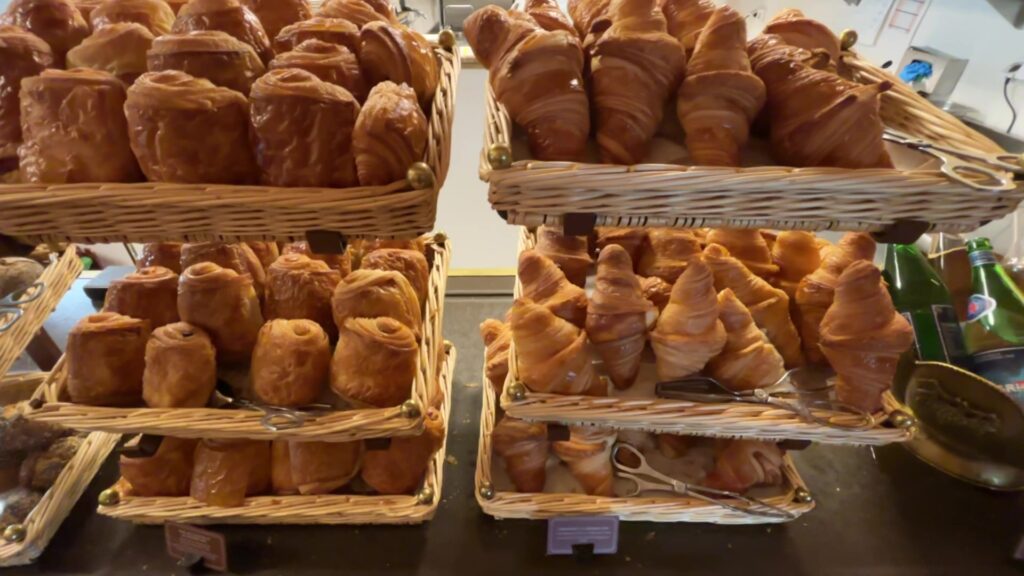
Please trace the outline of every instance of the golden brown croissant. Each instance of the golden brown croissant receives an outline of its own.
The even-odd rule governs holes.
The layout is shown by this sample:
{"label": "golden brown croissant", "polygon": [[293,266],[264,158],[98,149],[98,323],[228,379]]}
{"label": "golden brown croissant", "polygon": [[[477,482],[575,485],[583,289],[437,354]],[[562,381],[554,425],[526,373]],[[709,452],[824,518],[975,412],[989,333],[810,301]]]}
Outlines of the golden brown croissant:
{"label": "golden brown croissant", "polygon": [[0,24],[14,25],[42,39],[51,49],[53,57],[53,66],[64,68],[66,53],[89,35],[90,31],[89,25],[71,0],[13,0],[0,18]]}
{"label": "golden brown croissant", "polygon": [[140,24],[127,22],[107,25],[95,32],[67,53],[67,64],[69,68],[90,68],[105,71],[113,75],[127,85],[132,84],[136,78],[147,71],[147,53],[153,42],[154,36],[148,29]]}
{"label": "golden brown croissant", "polygon": [[828,54],[829,58],[833,64],[838,63],[840,52],[840,41],[830,29],[820,22],[806,17],[803,12],[798,9],[791,8],[782,11],[777,14],[767,23],[762,32],[763,35],[777,35],[788,44],[813,52],[817,50],[821,50]]}
{"label": "golden brown croissant", "polygon": [[654,314],[654,307],[643,295],[639,279],[633,272],[632,263],[627,252],[618,245],[610,245],[600,252],[597,264],[596,287],[589,301],[586,323],[587,336],[603,361],[605,371],[609,376],[616,388],[625,389],[632,386],[639,370],[642,353],[646,344],[649,320]]}
{"label": "golden brown croissant", "polygon": [[104,312],[112,312],[149,321],[151,330],[178,321],[177,300],[178,274],[168,269],[160,267],[149,267],[140,269],[122,278],[111,282],[105,297]]}
{"label": "golden brown croissant", "polygon": [[177,322],[156,329],[148,339],[145,352],[146,363],[143,378],[143,398],[147,406],[158,408],[201,407],[206,405],[216,386],[216,353],[211,338],[203,329],[185,322]]}
{"label": "golden brown croissant", "polygon": [[308,0],[243,0],[244,4],[256,15],[270,40],[274,40],[282,29],[295,23],[306,20],[312,17],[312,8]]}
{"label": "golden brown croissant", "polygon": [[182,33],[200,30],[220,30],[251,46],[265,65],[274,57],[269,38],[260,21],[254,13],[239,0],[190,0],[177,14],[172,29],[173,33]]}
{"label": "golden brown croissant", "polygon": [[591,63],[591,83],[596,125],[596,137],[604,163],[635,164],[641,162],[646,155],[651,141],[661,123],[665,102],[682,81],[686,59],[684,49],[675,38],[667,33],[665,18],[657,6],[657,0],[612,0],[609,11],[612,24],[594,44]]}
{"label": "golden brown croissant", "polygon": [[545,31],[528,15],[517,11],[506,11],[491,4],[475,12],[465,21],[465,34],[478,59],[490,72],[490,85],[498,101],[506,107],[512,120],[526,131],[532,155],[540,160],[567,161],[579,160],[584,156],[590,132],[589,104],[583,76],[584,57],[579,40],[574,34],[564,31]]}
{"label": "golden brown croissant", "polygon": [[755,486],[768,486],[781,484],[785,476],[782,469],[784,465],[783,454],[776,443],[752,440],[721,440],[717,448],[715,467],[705,480],[704,484],[709,487],[721,490],[743,493]]}
{"label": "golden brown croissant", "polygon": [[94,32],[99,30],[108,25],[119,23],[139,23],[149,30],[154,37],[169,33],[175,19],[175,13],[164,0],[106,0],[93,9],[90,14],[91,25]]}
{"label": "golden brown croissant", "polygon": [[156,243],[148,243],[143,245],[142,254],[136,264],[138,269],[157,266],[166,268],[178,274],[182,272],[181,263],[181,257],[182,243],[174,242],[160,242]]}
{"label": "golden brown croissant", "polygon": [[72,403],[102,406],[129,406],[141,404],[146,341],[150,331],[147,320],[132,318],[115,313],[106,312],[85,316],[69,333],[66,353],[68,372],[67,390]]}
{"label": "golden brown croissant", "polygon": [[648,229],[642,228],[604,227],[598,227],[595,229],[596,235],[596,246],[598,253],[610,244],[618,245],[626,250],[635,266],[639,261],[643,247],[647,239]]}
{"label": "golden brown croissant", "polygon": [[129,484],[128,493],[134,496],[147,497],[163,496],[168,497],[188,496],[193,470],[193,463],[197,440],[171,437],[162,437],[156,450],[152,455],[129,456],[123,453],[119,459],[120,476]]}
{"label": "golden brown croissant", "polygon": [[191,183],[244,183],[252,181],[257,171],[248,142],[249,116],[247,99],[242,94],[175,70],[145,73],[130,87],[124,109],[131,135],[131,147],[149,181]]}
{"label": "golden brown croissant", "polygon": [[432,408],[425,413],[425,429],[421,435],[392,438],[388,447],[383,450],[366,451],[360,473],[362,480],[377,492],[384,495],[410,494],[423,482],[428,465],[431,459],[444,443],[445,435],[444,421],[439,411]]}
{"label": "golden brown croissant", "polygon": [[572,324],[553,314],[548,308],[526,299],[521,298],[516,300],[509,314],[513,342],[516,346],[519,378],[531,391],[558,394],[580,394],[604,397],[607,393],[606,385],[596,375],[587,349],[585,332]]}
{"label": "golden brown croissant", "polygon": [[762,34],[748,42],[747,50],[752,70],[756,73],[763,63],[778,58],[792,60],[817,69],[830,69],[831,60],[828,53],[823,50],[807,50],[788,43],[780,35],[770,34]]}
{"label": "golden brown croissant", "polygon": [[325,262],[332,270],[337,270],[342,278],[346,277],[353,269],[352,260],[352,250],[348,247],[339,254],[314,254],[311,250],[307,241],[300,241],[286,244],[281,251],[281,255],[292,254],[302,254],[312,259]]}
{"label": "golden brown croissant", "polygon": [[168,34],[157,38],[147,56],[149,71],[179,70],[197,78],[204,78],[216,85],[248,95],[254,81],[265,73],[264,65],[255,51],[251,46],[223,32],[214,30],[204,30],[177,34]]}
{"label": "golden brown croissant", "polygon": [[252,144],[262,183],[273,186],[318,187],[346,188],[357,185],[355,161],[352,149],[352,135],[360,109],[358,101],[346,89],[323,81],[305,70],[287,68],[270,71],[254,83],[250,95],[251,127]]}
{"label": "golden brown croissant", "polygon": [[250,277],[219,266],[211,262],[202,262],[186,268],[180,276],[178,299],[178,310],[182,320],[200,327],[208,332],[217,351],[218,360],[228,363],[249,362],[263,319],[258,299]]}
{"label": "golden brown croissant", "polygon": [[69,71],[49,69],[39,75],[22,79],[20,92],[21,122],[23,143],[18,149],[22,180],[29,182],[62,183],[91,182],[134,182],[140,179],[139,167],[129,145],[129,136],[123,109],[125,105],[125,89],[120,80],[106,72],[88,69],[77,69]]}
{"label": "golden brown croissant", "polygon": [[679,458],[685,455],[697,439],[696,437],[671,434],[656,434],[656,440],[657,448],[661,454],[668,458]]}
{"label": "golden brown croissant", "polygon": [[326,387],[330,368],[331,350],[327,333],[315,322],[304,319],[275,319],[268,322],[261,327],[252,355],[251,372],[252,392],[258,401],[275,406],[300,407],[315,403]]}
{"label": "golden brown croissant", "polygon": [[239,274],[248,276],[252,279],[254,288],[258,297],[263,297],[266,279],[264,270],[259,260],[251,249],[243,243],[232,244],[215,241],[211,242],[189,243],[183,245],[181,249],[181,269],[186,269],[195,264],[202,262],[211,262],[227,269],[233,270]]}
{"label": "golden brown croissant", "polygon": [[379,186],[405,179],[407,171],[412,164],[423,159],[426,149],[428,134],[427,120],[417,101],[415,91],[408,86],[386,81],[378,84],[372,88],[358,117],[352,137],[352,148],[354,152],[359,184],[365,186]]}
{"label": "golden brown croissant", "polygon": [[868,233],[847,233],[836,245],[826,249],[819,267],[800,281],[796,294],[796,307],[799,312],[799,323],[804,352],[809,362],[815,364],[823,363],[825,359],[818,345],[819,339],[819,327],[823,318],[833,301],[835,289],[840,276],[854,261],[861,260],[873,261],[877,245]]}
{"label": "golden brown croissant", "polygon": [[417,296],[409,281],[397,271],[357,270],[342,278],[335,290],[331,300],[333,316],[336,326],[340,329],[349,318],[364,318],[387,317],[393,318],[408,327],[418,339],[421,333],[422,319]]}
{"label": "golden brown croissant", "polygon": [[345,400],[356,405],[367,405],[377,407],[397,406],[410,398],[413,383],[418,367],[419,347],[414,333],[394,318],[378,317],[374,318],[348,318],[339,328],[339,341],[331,364],[330,377],[331,388]]}
{"label": "golden brown croissant", "polygon": [[570,471],[588,495],[613,496],[613,482],[614,478],[611,454],[617,435],[613,430],[598,428],[574,426],[570,428],[570,439],[566,441],[559,441],[552,443],[553,452],[568,466]]}
{"label": "golden brown croissant", "polygon": [[399,24],[388,0],[326,0],[317,11],[317,16],[335,18],[340,18],[350,21],[360,29],[371,23],[378,21],[393,24]]}
{"label": "golden brown croissant", "polygon": [[303,254],[287,254],[278,258],[268,269],[264,312],[267,320],[281,319],[306,319],[316,322],[330,338],[337,338],[337,329],[332,316],[331,301],[335,289],[341,281],[341,274],[336,270],[331,270],[325,262],[311,259]]}
{"label": "golden brown croissant", "polygon": [[507,322],[503,322],[493,319],[487,319],[478,327],[485,346],[485,373],[487,378],[497,395],[501,395],[509,370],[509,349],[511,342],[511,331],[510,326]]}
{"label": "golden brown croissant", "polygon": [[517,491],[525,493],[543,493],[546,477],[546,465],[550,449],[547,427],[544,423],[528,422],[505,415],[495,426],[492,432],[491,440],[494,452],[504,460],[506,471]]}
{"label": "golden brown croissant", "polygon": [[838,401],[872,413],[882,409],[882,396],[891,386],[900,357],[914,342],[913,331],[905,318],[895,310],[889,293],[881,279],[881,271],[869,261],[859,260],[852,263],[841,275],[836,286],[834,301],[823,318],[820,329],[821,349],[838,376],[836,390]]}
{"label": "golden brown croissant", "polygon": [[727,340],[720,354],[709,361],[706,368],[707,373],[728,389],[735,391],[743,391],[771,386],[780,380],[785,373],[784,360],[765,335],[756,325],[747,307],[739,301],[730,289],[726,288],[718,296],[719,315],[727,334]]}
{"label": "golden brown croissant", "polygon": [[270,64],[270,69],[287,68],[298,68],[311,73],[321,80],[344,88],[350,92],[358,102],[364,102],[369,89],[355,54],[342,45],[328,43],[320,40],[312,39],[302,42],[291,51],[278,54]]}
{"label": "golden brown croissant", "polygon": [[779,273],[773,280],[773,284],[787,293],[790,299],[791,312],[796,309],[797,288],[801,280],[819,267],[821,259],[816,237],[813,233],[802,231],[786,231],[779,234],[772,248],[772,260],[779,268]]}
{"label": "golden brown croissant", "polygon": [[[39,37],[18,27],[0,24],[0,162],[14,163],[12,168],[17,168],[17,147],[22,140],[20,118],[19,91],[22,78],[38,75],[46,68],[53,65],[53,54],[48,45]],[[6,168],[0,164],[0,174]]]}
{"label": "golden brown croissant", "polygon": [[555,315],[581,328],[585,325],[588,301],[585,290],[569,281],[559,267],[549,258],[533,250],[525,250],[519,256],[517,278],[521,284],[524,297],[548,308]]}
{"label": "golden brown croissant", "polygon": [[360,45],[359,28],[351,22],[342,18],[328,18],[317,16],[312,18],[289,25],[282,29],[274,39],[274,49],[279,54],[294,50],[298,45],[308,40],[314,39],[329,43],[343,46],[357,56]]}
{"label": "golden brown croissant", "polygon": [[608,11],[610,4],[610,0],[569,0],[567,7],[577,34],[582,39],[590,38],[595,39],[611,24],[608,20]]}
{"label": "golden brown croissant", "polygon": [[544,29],[550,31],[563,30],[572,33],[576,33],[573,24],[559,6],[555,0],[527,0],[525,3],[525,11]]}
{"label": "golden brown croissant", "polygon": [[701,246],[698,240],[689,231],[669,228],[658,228],[649,230],[646,242],[642,246],[640,258],[636,265],[638,275],[645,277],[657,277],[669,284],[674,284],[678,277],[683,273],[691,259],[700,255]]}
{"label": "golden brown croissant", "polygon": [[358,255],[359,259],[376,250],[387,248],[405,249],[418,251],[426,255],[426,243],[423,236],[410,239],[389,239],[383,238],[363,239],[359,239],[353,242],[353,249]]}
{"label": "golden brown croissant", "polygon": [[[83,18],[87,23],[91,22],[91,12],[106,0],[72,0],[72,2],[78,9]],[[91,24],[90,25],[90,31],[91,29]],[[169,6],[170,2],[168,2]]]}
{"label": "golden brown croissant", "polygon": [[359,471],[366,455],[364,441],[344,442],[293,442],[277,440],[272,443],[271,477],[274,495],[291,495],[298,494],[307,495],[328,494],[347,484]]}
{"label": "golden brown croissant", "polygon": [[552,260],[564,273],[567,279],[577,286],[584,287],[586,282],[586,276],[593,261],[588,250],[588,242],[586,236],[572,236],[564,235],[555,227],[543,225],[536,230],[536,243],[535,248],[538,253]]}
{"label": "golden brown croissant", "polygon": [[658,374],[661,380],[671,380],[690,376],[700,371],[710,359],[720,353],[728,337],[719,316],[718,305],[716,297],[714,279],[708,266],[700,258],[695,258],[675,282],[669,302],[659,317],[655,328],[650,335],[651,343],[655,354]]}
{"label": "golden brown croissant", "polygon": [[762,278],[768,279],[774,277],[779,271],[778,266],[773,262],[770,249],[760,231],[755,229],[732,229],[720,228],[709,231],[706,237],[706,244],[717,244],[727,249],[730,255],[738,260],[752,273]]}
{"label": "golden brown croissant", "polygon": [[665,0],[662,6],[662,10],[666,19],[668,32],[680,42],[688,53],[694,52],[700,34],[717,8],[716,4],[711,0]]}
{"label": "golden brown croissant", "polygon": [[654,276],[645,278],[639,277],[641,281],[641,289],[644,297],[656,307],[660,313],[666,307],[670,300],[673,285],[666,282],[660,278]]}
{"label": "golden brown croissant", "polygon": [[190,490],[190,497],[209,505],[225,507],[242,505],[246,496],[258,495],[268,492],[271,487],[271,457],[270,442],[266,441],[202,439],[196,448]]}
{"label": "golden brown croissant", "polygon": [[428,41],[420,34],[402,25],[394,25],[384,22],[372,22],[362,27],[360,34],[359,60],[370,84],[375,85],[381,82],[390,81],[400,85],[404,84],[412,87],[420,104],[425,111],[429,111],[439,80],[439,70],[436,57]]}
{"label": "golden brown croissant", "polygon": [[277,259],[280,255],[278,244],[272,241],[250,241],[245,243],[253,253],[259,261],[264,270],[269,274],[269,268]]}
{"label": "golden brown croissant", "polygon": [[360,264],[360,269],[388,271],[392,270],[400,273],[407,279],[415,292],[421,309],[424,309],[427,303],[429,278],[429,270],[426,258],[421,252],[414,250],[394,248],[382,248],[371,252],[363,257]]}
{"label": "golden brown croissant", "polygon": [[740,166],[740,149],[748,142],[750,126],[765,104],[766,94],[764,83],[752,72],[746,50],[746,27],[744,18],[732,8],[724,6],[715,10],[700,36],[687,67],[687,76],[679,91],[677,102],[677,115],[686,135],[686,146],[695,165],[721,166]]}
{"label": "golden brown croissant", "polygon": [[787,368],[802,366],[805,362],[801,350],[801,340],[789,314],[789,298],[782,290],[772,287],[768,282],[752,273],[738,260],[730,255],[727,249],[717,244],[709,244],[704,251],[704,258],[714,275],[715,287],[720,290],[731,289],[737,299],[747,307],[758,327],[765,331],[768,338],[784,359]]}

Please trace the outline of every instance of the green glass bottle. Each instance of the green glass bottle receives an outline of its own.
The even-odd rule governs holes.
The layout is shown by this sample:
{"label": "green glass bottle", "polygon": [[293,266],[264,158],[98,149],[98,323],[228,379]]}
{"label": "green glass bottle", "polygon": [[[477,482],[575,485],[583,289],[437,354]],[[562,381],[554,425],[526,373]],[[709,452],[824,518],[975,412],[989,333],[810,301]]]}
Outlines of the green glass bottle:
{"label": "green glass bottle", "polygon": [[968,318],[964,329],[967,348],[974,371],[981,376],[1005,388],[1019,403],[1024,404],[1024,295],[1000,264],[996,261],[990,241],[986,238],[979,238],[968,241],[968,252],[971,263],[973,291],[968,304]]}
{"label": "green glass bottle", "polygon": [[950,294],[942,280],[916,245],[887,244],[884,273],[895,308],[907,319],[913,329],[915,337],[915,348],[918,359],[966,366],[967,360],[963,335]]}

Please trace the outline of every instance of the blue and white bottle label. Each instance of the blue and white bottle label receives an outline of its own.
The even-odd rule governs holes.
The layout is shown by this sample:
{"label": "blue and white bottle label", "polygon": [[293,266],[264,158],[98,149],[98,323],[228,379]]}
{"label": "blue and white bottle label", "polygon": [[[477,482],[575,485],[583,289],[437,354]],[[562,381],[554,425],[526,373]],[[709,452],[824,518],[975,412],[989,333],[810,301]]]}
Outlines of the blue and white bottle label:
{"label": "blue and white bottle label", "polygon": [[981,294],[974,294],[969,297],[967,313],[967,322],[972,322],[989,313],[995,310],[997,304],[995,300],[988,296]]}
{"label": "blue and white bottle label", "polygon": [[971,359],[974,370],[978,375],[1000,386],[1016,400],[1019,404],[1024,405],[1024,347],[991,350],[973,355]]}

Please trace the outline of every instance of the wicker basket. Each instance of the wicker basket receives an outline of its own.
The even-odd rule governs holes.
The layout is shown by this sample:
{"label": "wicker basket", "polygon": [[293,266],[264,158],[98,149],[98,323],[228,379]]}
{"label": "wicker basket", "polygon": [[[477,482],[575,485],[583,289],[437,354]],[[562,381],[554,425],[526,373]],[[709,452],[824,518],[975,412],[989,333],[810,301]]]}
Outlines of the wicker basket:
{"label": "wicker basket", "polygon": [[[794,413],[765,405],[741,403],[702,403],[654,398],[593,397],[532,392],[518,381],[515,344],[510,349],[510,370],[501,401],[501,407],[511,415],[520,419],[572,424],[587,423],[618,428],[731,438],[742,437],[770,440],[797,439],[833,444],[878,445],[906,441],[912,437],[915,421],[888,391],[884,396],[884,411],[872,416],[873,425],[868,429],[836,428],[805,422]],[[534,247],[535,237],[525,228],[521,228],[519,252]],[[838,424],[855,425],[858,417],[836,413],[832,420]],[[514,291],[518,298],[523,289],[517,279]]]}
{"label": "wicker basket", "polygon": [[[614,515],[626,521],[679,522],[706,522],[720,524],[748,524],[779,523],[785,520],[743,514],[688,497],[604,497],[579,494],[496,492],[492,478],[492,455],[491,437],[496,421],[496,396],[485,375],[482,380],[484,389],[480,437],[475,481],[477,501],[485,513],[500,518],[517,518],[540,519],[562,516],[583,515]],[[797,517],[813,509],[815,505],[810,493],[788,455],[785,455],[785,490],[782,494],[766,499],[767,503],[791,513]]]}
{"label": "wicker basket", "polygon": [[[432,519],[441,500],[442,476],[446,452],[447,434],[445,442],[430,463],[423,484],[415,495],[380,496],[370,495],[266,496],[247,498],[241,507],[221,507],[209,506],[188,497],[137,497],[116,495],[115,504],[99,506],[98,513],[115,518],[145,524],[161,524],[169,521],[196,524],[417,524]],[[447,428],[450,416],[451,383],[456,357],[455,348],[449,343],[445,343],[446,356],[438,385],[442,391],[442,414]]]}
{"label": "wicker basket", "polygon": [[193,185],[162,183],[104,184],[96,183],[57,185],[35,184],[0,185],[0,233],[34,242],[65,240],[87,243],[106,242],[190,241],[301,240],[308,231],[342,232],[347,238],[370,237],[410,237],[431,231],[434,224],[439,191],[445,180],[449,164],[452,124],[460,60],[448,49],[436,48],[441,74],[430,117],[426,162],[412,165],[407,179],[384,186],[339,189],[323,188],[278,188],[265,186]]}
{"label": "wicker basket", "polygon": [[[979,191],[949,179],[936,169],[879,169],[797,168],[773,166],[726,168],[658,164],[618,165],[512,159],[513,125],[506,111],[489,90],[485,144],[480,163],[480,178],[488,182],[490,203],[509,223],[529,226],[565,224],[565,215],[581,215],[598,226],[706,227],[881,231],[898,221],[925,222],[916,231],[967,232],[1009,213],[1024,199],[1024,184],[1018,181],[1014,189],[1000,192]],[[882,96],[881,115],[887,126],[934,142],[988,153],[1004,153],[997,145],[917,95],[898,80],[849,51],[842,58],[855,80],[866,83],[890,80],[895,87]]]}
{"label": "wicker basket", "polygon": [[[65,467],[52,487],[46,492],[41,500],[22,525],[24,531],[14,530],[23,539],[16,541],[0,540],[0,567],[28,564],[35,560],[43,551],[118,441],[118,435],[97,432],[89,434],[75,455]],[[12,375],[0,380],[0,405],[6,405],[28,400],[46,378],[46,373],[35,372]]]}
{"label": "wicker basket", "polygon": [[29,413],[31,418],[82,430],[96,430],[121,433],[144,433],[192,438],[285,439],[331,441],[351,441],[356,439],[419,434],[423,429],[423,408],[431,396],[429,387],[435,378],[442,340],[443,309],[450,255],[450,242],[443,233],[438,233],[427,244],[427,250],[434,251],[424,318],[424,332],[419,354],[419,366],[412,389],[412,397],[401,406],[334,411],[322,416],[311,417],[300,427],[276,431],[261,426],[262,413],[254,410],[232,410],[212,408],[121,408],[81,405],[68,402],[65,392],[67,381],[66,358],[60,361],[45,384],[43,405]]}

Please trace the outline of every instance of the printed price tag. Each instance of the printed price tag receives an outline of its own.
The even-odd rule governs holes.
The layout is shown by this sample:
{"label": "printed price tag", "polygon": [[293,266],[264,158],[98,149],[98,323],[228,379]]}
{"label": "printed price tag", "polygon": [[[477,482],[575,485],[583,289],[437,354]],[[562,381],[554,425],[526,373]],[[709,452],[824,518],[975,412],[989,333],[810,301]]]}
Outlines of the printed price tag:
{"label": "printed price tag", "polygon": [[571,555],[581,546],[592,547],[592,554],[613,554],[617,553],[619,530],[619,518],[615,516],[578,516],[574,517],[559,517],[549,519],[548,524],[547,555]]}
{"label": "printed price tag", "polygon": [[228,563],[225,536],[221,534],[189,525],[168,522],[165,526],[165,537],[167,552],[171,557],[187,561],[197,561],[201,560],[206,567],[215,571],[226,572]]}

